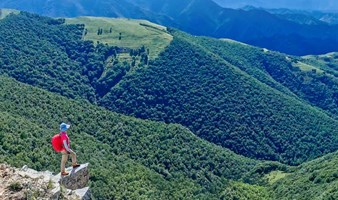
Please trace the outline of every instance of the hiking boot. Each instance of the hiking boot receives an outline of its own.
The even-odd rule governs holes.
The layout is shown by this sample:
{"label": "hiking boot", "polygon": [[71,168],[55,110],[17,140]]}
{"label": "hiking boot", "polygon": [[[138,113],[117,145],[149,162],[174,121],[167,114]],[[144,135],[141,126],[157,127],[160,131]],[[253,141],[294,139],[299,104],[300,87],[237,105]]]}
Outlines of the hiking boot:
{"label": "hiking boot", "polygon": [[71,166],[74,168],[76,168],[80,166],[80,164],[75,164]]}
{"label": "hiking boot", "polygon": [[61,172],[61,176],[65,176],[69,175],[69,172]]}

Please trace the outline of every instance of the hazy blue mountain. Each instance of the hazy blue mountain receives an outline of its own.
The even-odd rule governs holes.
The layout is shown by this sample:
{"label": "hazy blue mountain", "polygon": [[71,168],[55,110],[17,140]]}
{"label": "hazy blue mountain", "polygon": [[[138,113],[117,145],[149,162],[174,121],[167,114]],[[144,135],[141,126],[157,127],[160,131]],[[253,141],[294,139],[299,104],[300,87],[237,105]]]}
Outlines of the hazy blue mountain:
{"label": "hazy blue mountain", "polygon": [[326,24],[314,23],[300,23],[270,13],[264,10],[257,9],[249,10],[248,11],[223,8],[211,0],[123,0],[119,1],[115,0],[90,1],[88,0],[75,0],[70,2],[66,0],[51,0],[47,1],[37,0],[16,0],[12,1],[6,0],[0,3],[0,7],[6,7],[29,11],[44,15],[58,17],[70,17],[84,15],[135,18],[143,18],[167,26],[175,27],[195,35],[202,35],[220,38],[228,38],[265,48],[295,55],[318,54],[322,54],[334,51],[338,51],[338,26],[330,26]]}
{"label": "hazy blue mountain", "polygon": [[330,24],[338,24],[338,13],[325,13],[317,12],[313,12],[312,15],[317,18],[318,18],[322,21],[326,22]]}
{"label": "hazy blue mountain", "polygon": [[95,16],[118,17],[133,18],[148,19],[153,21],[157,23],[172,25],[173,23],[168,17],[162,16],[155,13],[152,13],[130,3],[125,0],[106,0],[102,1],[96,0],[74,0],[70,1],[66,0],[47,0],[49,1],[41,0],[2,0],[0,3],[0,8],[12,8],[20,10],[25,11],[36,13],[42,15],[53,17],[65,17],[88,16]]}
{"label": "hazy blue mountain", "polygon": [[164,15],[170,16],[174,21],[178,23],[178,28],[196,35],[206,35],[216,37],[226,37],[254,45],[287,53],[296,55],[315,54],[320,54],[325,52],[336,51],[338,26],[329,26],[324,23],[312,23],[310,26],[291,21],[270,13],[264,10],[256,9],[246,11],[222,8],[212,1],[206,0],[199,0],[193,1],[189,0],[179,1],[160,0],[155,2],[151,0],[127,0],[136,5],[141,6],[145,9]]}
{"label": "hazy blue mountain", "polygon": [[[141,16],[145,14],[141,9],[130,4],[124,1],[111,0],[107,1],[102,1],[94,0],[96,1],[84,0],[73,0],[75,1],[60,0],[56,1],[52,0],[32,0],[28,1],[22,0],[5,0],[0,2],[0,6],[4,8],[7,7],[36,13],[50,16],[55,17],[72,17],[82,15],[103,15],[113,17],[117,17],[128,16],[134,12],[136,12]],[[128,10],[128,12],[125,11]]]}
{"label": "hazy blue mountain", "polygon": [[338,2],[334,0],[320,0],[322,1],[314,0],[280,0],[276,1],[266,0],[213,0],[223,7],[236,8],[241,8],[241,7],[249,5],[258,7],[271,8],[288,8],[292,9],[309,10],[334,10],[338,11]]}
{"label": "hazy blue mountain", "polygon": [[338,13],[329,12],[313,11],[292,10],[288,9],[267,9],[268,12],[290,20],[307,24],[307,22],[311,21],[312,23],[319,24],[324,23],[332,25],[337,25],[338,23]]}
{"label": "hazy blue mountain", "polygon": [[290,9],[284,8],[272,9],[260,8],[252,6],[247,6],[240,8],[247,11],[252,10],[264,10],[279,17],[298,23],[302,24],[315,25],[324,25],[322,24],[337,25],[338,23],[338,13],[330,12],[315,11],[297,10]]}

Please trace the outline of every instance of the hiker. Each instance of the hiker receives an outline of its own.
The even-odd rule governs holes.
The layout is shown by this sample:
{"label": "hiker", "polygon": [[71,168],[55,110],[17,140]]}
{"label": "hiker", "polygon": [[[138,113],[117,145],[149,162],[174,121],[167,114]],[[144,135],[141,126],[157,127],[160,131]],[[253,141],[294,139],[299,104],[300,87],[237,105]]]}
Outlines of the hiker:
{"label": "hiker", "polygon": [[81,165],[77,164],[76,158],[76,154],[70,147],[70,141],[66,131],[70,128],[70,125],[69,125],[65,123],[61,123],[60,126],[60,134],[62,145],[61,154],[62,152],[61,167],[61,175],[64,176],[68,175],[70,173],[65,171],[65,166],[68,159],[68,154],[70,154],[72,159],[72,164],[73,168],[76,168],[80,166]]}

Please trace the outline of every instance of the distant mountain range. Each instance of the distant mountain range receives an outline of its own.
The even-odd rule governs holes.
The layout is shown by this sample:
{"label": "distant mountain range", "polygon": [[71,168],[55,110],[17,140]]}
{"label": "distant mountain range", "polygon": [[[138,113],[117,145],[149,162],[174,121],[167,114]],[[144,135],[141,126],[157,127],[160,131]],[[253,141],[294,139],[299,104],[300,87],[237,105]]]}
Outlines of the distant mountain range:
{"label": "distant mountain range", "polygon": [[338,51],[338,26],[318,23],[300,23],[290,20],[290,17],[281,17],[275,14],[261,9],[239,10],[224,8],[220,6],[211,0],[142,0],[104,0],[100,1],[78,0],[71,1],[63,0],[51,0],[47,1],[41,0],[5,0],[0,3],[0,7],[5,8],[11,8],[33,12],[44,15],[56,17],[72,17],[85,15],[114,17],[137,18],[146,19],[163,25],[177,28],[195,35],[201,35],[210,36],[218,38],[229,38],[250,44],[295,55],[317,54],[321,54],[334,51]]}
{"label": "distant mountain range", "polygon": [[332,25],[337,25],[338,23],[338,13],[330,12],[312,11],[298,10],[294,10],[282,8],[278,9],[269,9],[261,8],[250,6],[246,6],[242,8],[240,8],[247,11],[252,10],[263,10],[282,18],[285,19],[298,23],[302,24],[313,25],[321,25],[325,24]]}
{"label": "distant mountain range", "polygon": [[240,8],[249,5],[257,7],[270,8],[268,9],[275,8],[285,8],[303,10],[315,10],[330,11],[334,11],[334,10],[338,11],[338,2],[333,0],[320,0],[322,1],[314,0],[280,0],[276,1],[266,0],[212,0],[215,2],[224,7],[231,8]]}

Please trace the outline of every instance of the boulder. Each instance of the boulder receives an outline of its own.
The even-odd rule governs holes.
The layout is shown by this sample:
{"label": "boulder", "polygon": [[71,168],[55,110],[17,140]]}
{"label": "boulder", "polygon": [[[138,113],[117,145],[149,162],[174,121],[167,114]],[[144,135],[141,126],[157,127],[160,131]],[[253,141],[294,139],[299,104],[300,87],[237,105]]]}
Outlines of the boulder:
{"label": "boulder", "polygon": [[89,176],[88,163],[84,164],[82,164],[78,167],[74,169],[71,167],[66,169],[69,173],[69,175],[65,176],[61,176],[61,174],[59,174],[55,177],[59,179],[59,183],[63,185],[66,188],[71,190],[75,190],[85,188],[88,183],[89,179]]}

